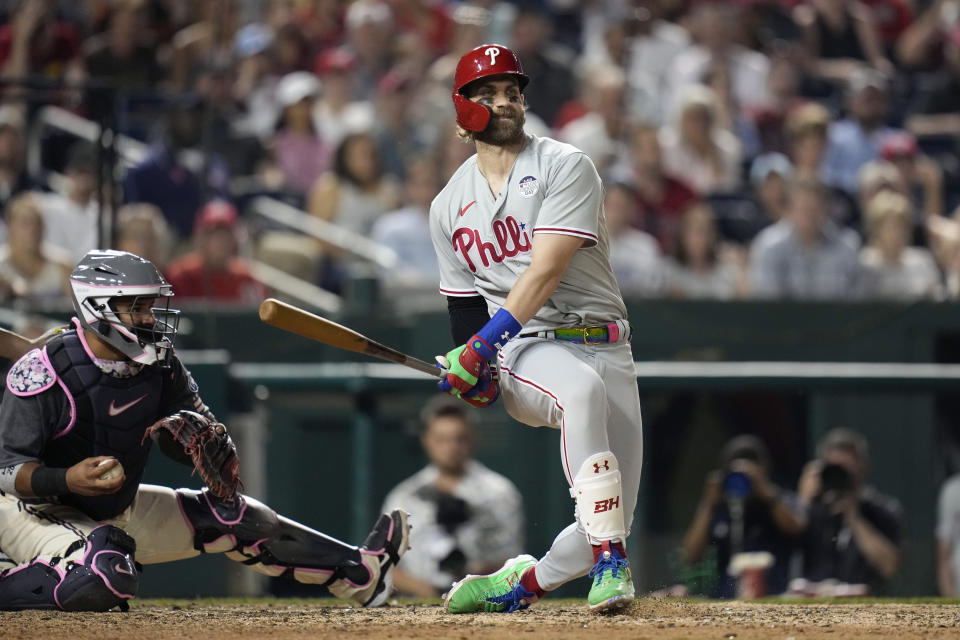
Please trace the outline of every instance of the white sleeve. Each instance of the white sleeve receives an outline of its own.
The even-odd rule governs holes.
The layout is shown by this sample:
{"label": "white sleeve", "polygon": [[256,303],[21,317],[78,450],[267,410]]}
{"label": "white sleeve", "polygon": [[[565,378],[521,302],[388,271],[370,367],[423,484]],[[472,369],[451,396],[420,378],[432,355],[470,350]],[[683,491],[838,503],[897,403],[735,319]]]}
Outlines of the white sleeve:
{"label": "white sleeve", "polygon": [[953,476],[945,482],[940,491],[937,506],[936,533],[937,540],[946,542],[952,540],[955,535],[954,529],[957,518],[957,514],[960,509],[960,476]]}
{"label": "white sleeve", "polygon": [[474,277],[464,263],[459,260],[453,248],[452,233],[444,227],[442,220],[445,215],[439,209],[435,201],[431,208],[429,219],[430,232],[434,248],[437,255],[440,272],[440,291],[444,296],[463,297],[479,295],[475,285]]}
{"label": "white sleeve", "polygon": [[602,182],[591,160],[584,153],[577,153],[564,158],[550,177],[545,195],[541,205],[533,233],[552,233],[577,236],[585,239],[584,246],[594,246],[598,241],[599,212],[603,197]]}

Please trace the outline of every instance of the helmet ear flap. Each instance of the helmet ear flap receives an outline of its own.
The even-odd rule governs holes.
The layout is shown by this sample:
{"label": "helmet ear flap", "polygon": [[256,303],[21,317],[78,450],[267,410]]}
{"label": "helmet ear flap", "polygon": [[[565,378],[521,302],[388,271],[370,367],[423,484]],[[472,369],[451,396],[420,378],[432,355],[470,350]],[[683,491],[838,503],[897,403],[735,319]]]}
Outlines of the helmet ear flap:
{"label": "helmet ear flap", "polygon": [[479,132],[484,130],[487,126],[490,120],[492,113],[491,109],[485,105],[480,104],[472,101],[460,94],[455,92],[453,95],[453,100],[457,118],[457,124],[468,131]]}

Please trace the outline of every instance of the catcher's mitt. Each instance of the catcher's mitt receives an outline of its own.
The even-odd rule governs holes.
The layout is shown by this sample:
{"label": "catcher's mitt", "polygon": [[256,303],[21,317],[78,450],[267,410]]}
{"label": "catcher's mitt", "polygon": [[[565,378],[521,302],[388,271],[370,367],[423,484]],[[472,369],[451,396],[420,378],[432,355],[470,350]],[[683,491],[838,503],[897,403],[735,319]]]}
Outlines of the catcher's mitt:
{"label": "catcher's mitt", "polygon": [[203,479],[212,494],[221,499],[233,500],[242,486],[239,476],[239,462],[235,445],[222,424],[215,422],[196,412],[187,410],[182,410],[158,421],[146,430],[144,440],[148,437],[158,438],[161,434],[166,435],[183,448],[184,453],[192,459],[195,469]]}

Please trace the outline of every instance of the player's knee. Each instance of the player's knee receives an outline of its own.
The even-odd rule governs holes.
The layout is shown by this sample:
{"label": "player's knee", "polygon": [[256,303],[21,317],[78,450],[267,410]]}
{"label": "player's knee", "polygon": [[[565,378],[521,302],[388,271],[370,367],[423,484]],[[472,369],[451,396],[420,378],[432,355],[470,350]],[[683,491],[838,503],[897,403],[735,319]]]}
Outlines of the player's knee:
{"label": "player's knee", "polygon": [[[602,379],[599,374],[582,376],[577,382],[564,392],[563,403],[564,408],[577,407],[586,410],[592,406],[607,407],[606,390]],[[591,416],[595,413],[590,411]]]}
{"label": "player's knee", "polygon": [[119,528],[103,524],[88,535],[85,553],[81,561],[70,565],[54,592],[55,603],[61,609],[67,611],[105,611],[122,604],[127,600],[136,596],[139,585],[139,572],[134,561],[135,541]]}

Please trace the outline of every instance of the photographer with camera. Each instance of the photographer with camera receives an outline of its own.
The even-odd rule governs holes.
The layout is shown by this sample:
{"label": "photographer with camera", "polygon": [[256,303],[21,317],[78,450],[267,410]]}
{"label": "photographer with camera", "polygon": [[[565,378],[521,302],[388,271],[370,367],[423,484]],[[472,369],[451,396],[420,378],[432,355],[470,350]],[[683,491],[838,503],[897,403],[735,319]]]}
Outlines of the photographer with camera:
{"label": "photographer with camera", "polygon": [[443,393],[428,402],[421,412],[421,443],[429,461],[428,465],[393,488],[383,503],[389,505],[402,505],[412,514],[411,547],[393,572],[394,585],[399,593],[421,597],[436,597],[468,573],[485,574],[497,569],[508,559],[520,554],[524,540],[524,518],[520,493],[511,481],[471,458],[475,441],[473,423],[466,404]]}
{"label": "photographer with camera", "polygon": [[766,446],[754,435],[740,435],[730,440],[721,452],[719,469],[708,474],[700,504],[684,538],[684,563],[688,566],[700,561],[709,545],[716,550],[716,581],[709,597],[730,598],[738,595],[737,577],[730,574],[730,561],[739,554],[747,552],[767,552],[773,556],[773,563],[766,571],[764,592],[779,593],[786,591],[791,554],[804,527],[804,519],[795,495],[770,481],[770,458]]}
{"label": "photographer with camera", "polygon": [[[816,584],[831,580],[848,585],[863,585],[866,593],[875,594],[896,571],[899,563],[903,531],[902,509],[898,501],[866,484],[869,455],[868,443],[861,434],[846,428],[836,428],[827,433],[817,446],[817,458],[805,466],[798,485],[798,497],[807,510],[808,524],[803,536],[803,579]],[[862,589],[850,593],[864,594]]]}

